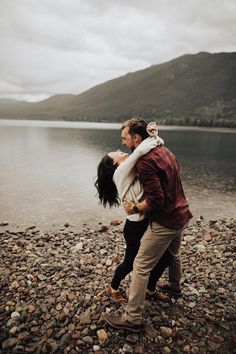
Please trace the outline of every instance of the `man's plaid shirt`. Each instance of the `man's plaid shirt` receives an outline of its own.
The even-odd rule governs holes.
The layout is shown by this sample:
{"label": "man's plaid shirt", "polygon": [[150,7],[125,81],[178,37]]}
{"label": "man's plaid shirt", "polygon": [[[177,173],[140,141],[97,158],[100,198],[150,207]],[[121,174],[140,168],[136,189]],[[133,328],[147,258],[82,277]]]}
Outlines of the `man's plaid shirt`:
{"label": "man's plaid shirt", "polygon": [[138,175],[144,190],[144,194],[145,200],[151,209],[150,214],[150,220],[155,220],[161,225],[168,228],[179,230],[187,223],[192,216],[184,193],[180,176],[179,167],[177,160],[173,153],[168,149],[163,146],[161,147],[156,147],[147,154],[139,159],[136,165]]}

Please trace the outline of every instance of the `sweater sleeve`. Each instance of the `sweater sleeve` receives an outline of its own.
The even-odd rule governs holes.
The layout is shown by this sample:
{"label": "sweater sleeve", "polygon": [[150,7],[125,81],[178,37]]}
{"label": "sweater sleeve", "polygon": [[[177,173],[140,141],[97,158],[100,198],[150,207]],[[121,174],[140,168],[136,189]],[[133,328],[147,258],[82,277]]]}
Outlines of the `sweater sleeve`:
{"label": "sweater sleeve", "polygon": [[120,198],[123,198],[133,182],[136,176],[136,171],[135,167],[136,163],[140,157],[146,154],[153,148],[158,145],[157,139],[153,138],[147,138],[141,143],[127,159],[118,166],[114,174],[113,179],[113,180],[116,185]]}
{"label": "sweater sleeve", "polygon": [[135,167],[137,160],[142,156],[139,152],[135,150],[127,159],[118,166],[114,174],[113,179],[114,182],[117,188],[120,198],[123,198],[128,190],[132,184],[136,176],[136,172]]}

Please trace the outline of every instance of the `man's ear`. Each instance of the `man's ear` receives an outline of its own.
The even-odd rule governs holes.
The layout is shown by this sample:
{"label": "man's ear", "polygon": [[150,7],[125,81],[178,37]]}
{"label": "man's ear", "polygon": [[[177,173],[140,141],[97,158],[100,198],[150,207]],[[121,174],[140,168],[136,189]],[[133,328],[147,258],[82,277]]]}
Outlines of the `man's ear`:
{"label": "man's ear", "polygon": [[142,139],[140,135],[139,134],[135,134],[134,136],[134,140],[136,144],[140,144],[142,141]]}

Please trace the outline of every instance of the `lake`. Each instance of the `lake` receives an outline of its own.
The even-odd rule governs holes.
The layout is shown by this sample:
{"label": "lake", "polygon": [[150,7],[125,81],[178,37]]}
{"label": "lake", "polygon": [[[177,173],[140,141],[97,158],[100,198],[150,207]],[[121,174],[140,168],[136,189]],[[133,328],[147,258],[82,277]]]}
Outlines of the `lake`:
{"label": "lake", "polygon": [[[124,219],[122,208],[104,209],[98,202],[94,185],[97,165],[104,154],[110,151],[121,149],[128,151],[121,144],[119,124],[67,122],[26,121],[0,120],[0,221],[7,221],[13,225],[29,226],[33,224],[42,227],[63,226],[65,222],[76,225],[88,224],[94,228],[101,222],[109,224],[112,219],[120,218]],[[161,126],[158,132],[165,141],[165,145],[177,156],[181,169],[181,174],[186,196],[195,219],[202,215],[205,219],[227,218],[236,216],[236,130],[174,127]]]}

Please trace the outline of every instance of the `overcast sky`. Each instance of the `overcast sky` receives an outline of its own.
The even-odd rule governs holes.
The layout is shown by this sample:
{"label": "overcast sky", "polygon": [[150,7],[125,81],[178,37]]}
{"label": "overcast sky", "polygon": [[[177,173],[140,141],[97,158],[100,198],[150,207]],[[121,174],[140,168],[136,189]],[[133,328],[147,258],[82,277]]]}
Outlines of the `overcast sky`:
{"label": "overcast sky", "polygon": [[98,84],[123,75],[132,72],[173,59],[187,53],[197,53],[201,51],[216,52],[236,52],[236,0],[107,0],[0,0],[0,97],[5,97],[29,100],[40,100],[52,95],[62,93],[71,93],[78,94]]}

